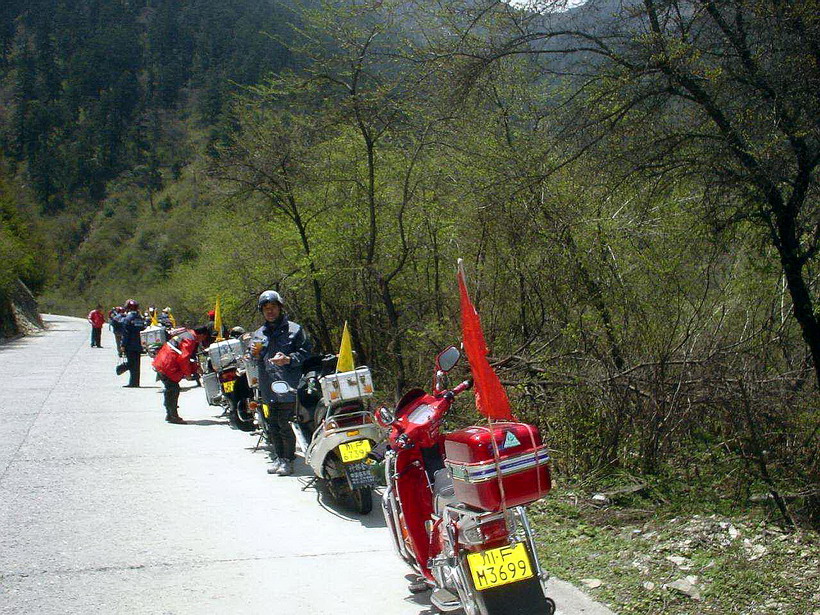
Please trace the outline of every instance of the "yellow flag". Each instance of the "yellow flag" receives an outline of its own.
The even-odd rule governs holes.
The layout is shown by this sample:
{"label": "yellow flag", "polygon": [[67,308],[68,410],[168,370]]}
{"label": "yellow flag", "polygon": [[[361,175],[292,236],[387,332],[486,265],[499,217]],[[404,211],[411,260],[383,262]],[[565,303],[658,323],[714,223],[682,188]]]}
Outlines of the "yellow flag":
{"label": "yellow flag", "polygon": [[157,309],[154,309],[151,315],[151,321],[150,325],[155,327],[159,325],[157,313]]}
{"label": "yellow flag", "polygon": [[342,372],[353,371],[355,367],[353,358],[352,349],[351,337],[348,329],[347,322],[345,322],[340,349],[338,354],[337,367],[337,372]]}
{"label": "yellow flag", "polygon": [[221,341],[225,338],[222,337],[222,320],[221,313],[220,300],[219,295],[216,300],[216,304],[214,310],[214,327],[216,331],[216,341]]}

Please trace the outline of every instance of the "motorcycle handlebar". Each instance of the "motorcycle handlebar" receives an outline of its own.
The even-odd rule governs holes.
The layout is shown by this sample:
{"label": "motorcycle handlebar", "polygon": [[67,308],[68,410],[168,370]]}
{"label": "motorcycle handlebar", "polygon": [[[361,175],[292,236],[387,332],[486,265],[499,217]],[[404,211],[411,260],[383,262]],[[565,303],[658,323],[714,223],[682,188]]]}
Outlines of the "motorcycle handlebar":
{"label": "motorcycle handlebar", "polygon": [[464,381],[455,387],[451,392],[453,396],[459,395],[461,393],[472,388],[473,383],[470,379]]}
{"label": "motorcycle handlebar", "polygon": [[444,391],[442,394],[443,398],[447,400],[448,402],[452,402],[456,396],[472,387],[472,380],[465,380],[454,388],[455,389]]}

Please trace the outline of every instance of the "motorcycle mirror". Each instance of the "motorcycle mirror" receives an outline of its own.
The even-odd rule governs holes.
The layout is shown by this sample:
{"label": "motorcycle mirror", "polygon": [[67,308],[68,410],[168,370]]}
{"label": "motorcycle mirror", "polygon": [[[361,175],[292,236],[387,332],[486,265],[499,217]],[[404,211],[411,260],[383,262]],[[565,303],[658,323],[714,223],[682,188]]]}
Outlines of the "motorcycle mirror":
{"label": "motorcycle mirror", "polygon": [[290,393],[290,386],[287,382],[283,381],[276,381],[271,384],[271,390],[275,393],[280,395]]}
{"label": "motorcycle mirror", "polygon": [[396,420],[395,413],[389,408],[385,406],[382,406],[377,409],[375,413],[376,419],[380,426],[387,427],[392,424]]}
{"label": "motorcycle mirror", "polygon": [[458,362],[461,356],[459,349],[451,345],[442,351],[436,358],[436,363],[437,369],[443,372],[449,372]]}

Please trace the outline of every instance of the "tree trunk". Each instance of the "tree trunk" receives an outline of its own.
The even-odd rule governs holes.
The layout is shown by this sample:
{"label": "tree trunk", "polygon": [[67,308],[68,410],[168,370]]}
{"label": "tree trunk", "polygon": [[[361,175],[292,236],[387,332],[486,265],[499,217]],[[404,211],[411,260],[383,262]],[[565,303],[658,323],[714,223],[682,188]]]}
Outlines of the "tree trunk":
{"label": "tree trunk", "polygon": [[785,213],[777,216],[777,239],[776,244],[794,309],[794,315],[801,329],[802,336],[809,349],[814,365],[814,369],[818,390],[820,390],[820,327],[817,316],[814,312],[811,297],[804,277],[803,266],[799,257],[799,244],[796,237],[793,218]]}

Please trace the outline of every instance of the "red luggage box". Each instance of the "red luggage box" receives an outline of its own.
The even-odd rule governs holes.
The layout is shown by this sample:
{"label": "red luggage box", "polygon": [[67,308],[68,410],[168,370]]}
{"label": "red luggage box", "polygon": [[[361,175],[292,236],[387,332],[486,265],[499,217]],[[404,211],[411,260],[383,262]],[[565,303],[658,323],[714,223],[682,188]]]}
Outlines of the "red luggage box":
{"label": "red luggage box", "polygon": [[500,422],[487,426],[472,426],[445,435],[445,463],[452,473],[456,497],[463,503],[476,508],[489,511],[498,511],[502,509],[502,498],[506,507],[524,505],[544,497],[551,487],[548,452],[536,427],[525,423]]}

